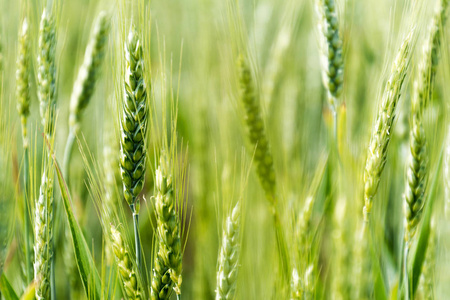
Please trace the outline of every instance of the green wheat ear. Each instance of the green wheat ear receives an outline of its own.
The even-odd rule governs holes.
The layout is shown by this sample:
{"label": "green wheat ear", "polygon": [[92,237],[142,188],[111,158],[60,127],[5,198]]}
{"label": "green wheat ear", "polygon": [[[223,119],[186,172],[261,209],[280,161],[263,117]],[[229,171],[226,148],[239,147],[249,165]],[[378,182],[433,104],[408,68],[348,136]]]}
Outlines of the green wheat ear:
{"label": "green wheat ear", "polygon": [[342,93],[344,76],[343,69],[342,42],[339,32],[339,24],[336,9],[336,5],[334,0],[317,0],[316,9],[320,19],[319,22],[319,29],[322,34],[320,38],[321,42],[320,45],[322,53],[321,59],[323,80],[325,86],[328,92],[328,101],[334,112],[339,104],[337,100]]}
{"label": "green wheat ear", "polygon": [[386,162],[389,143],[391,139],[391,133],[393,129],[393,124],[397,105],[399,101],[403,84],[410,64],[411,51],[413,44],[414,29],[412,30],[404,40],[394,61],[391,69],[391,73],[386,84],[383,96],[372,131],[364,173],[364,206],[363,210],[364,216],[364,221],[368,223],[373,203],[373,199],[376,194],[383,170]]}
{"label": "green wheat ear", "polygon": [[156,191],[155,204],[157,223],[157,231],[158,251],[155,257],[152,281],[151,286],[151,299],[169,299],[173,288],[177,295],[181,295],[181,288],[182,278],[181,274],[182,270],[182,260],[181,235],[180,221],[177,213],[175,193],[173,185],[173,177],[171,170],[170,162],[167,154],[163,152],[160,159],[160,165],[156,171]]}
{"label": "green wheat ear", "polygon": [[240,246],[239,242],[240,220],[240,215],[241,215],[239,202],[238,201],[231,214],[227,218],[223,232],[222,243],[219,256],[218,265],[217,277],[216,300],[227,299],[234,299],[236,290],[237,278],[239,266],[239,260]]}
{"label": "green wheat ear", "polygon": [[42,15],[39,33],[39,49],[37,63],[38,61],[38,94],[40,105],[40,109],[41,121],[44,128],[44,132],[48,138],[52,135],[54,127],[54,120],[56,105],[56,68],[55,64],[56,38],[56,31],[54,18],[49,11],[44,10]]}
{"label": "green wheat ear", "polygon": [[51,226],[53,217],[53,178],[51,168],[47,165],[43,173],[42,177],[39,197],[36,201],[35,207],[34,230],[35,236],[34,254],[35,252],[34,269],[34,276],[38,283],[36,287],[36,299],[50,299],[50,267],[52,256],[53,256],[52,245],[53,234]]}
{"label": "green wheat ear", "polygon": [[440,4],[439,8],[433,19],[428,39],[424,46],[421,62],[419,66],[419,75],[414,84],[414,93],[411,99],[411,118],[410,141],[410,156],[407,168],[405,191],[403,196],[404,200],[404,208],[405,240],[408,245],[414,236],[423,211],[427,182],[428,160],[427,143],[423,123],[423,112],[432,95],[434,80],[439,60],[439,49],[441,42],[441,37],[446,20],[448,0],[442,0]]}
{"label": "green wheat ear", "polygon": [[109,20],[105,12],[101,12],[99,15],[90,40],[86,50],[83,63],[79,71],[78,76],[74,85],[70,103],[70,112],[69,123],[71,130],[75,132],[79,129],[82,113],[88,104],[94,92],[96,82],[99,75],[102,63],[104,58],[107,39],[110,27]]}
{"label": "green wheat ear", "polygon": [[21,116],[22,133],[24,148],[28,147],[27,128],[27,120],[30,113],[30,98],[29,83],[30,61],[29,57],[30,53],[30,44],[28,30],[29,26],[28,25],[27,19],[24,19],[21,30],[19,34],[19,45],[17,62],[16,81],[16,86],[17,108],[20,118]]}
{"label": "green wheat ear", "polygon": [[111,241],[119,272],[122,280],[125,293],[129,299],[144,299],[143,295],[137,275],[134,267],[132,261],[130,254],[120,232],[113,226],[111,224]]}
{"label": "green wheat ear", "polygon": [[256,93],[250,69],[243,55],[241,55],[238,60],[240,92],[240,97],[245,109],[245,120],[247,125],[249,137],[252,147],[256,147],[254,159],[256,164],[257,172],[258,177],[265,192],[267,197],[272,202],[273,206],[275,202],[276,181],[272,155],[270,151],[269,143],[265,132],[264,123],[262,118],[259,100]]}
{"label": "green wheat ear", "polygon": [[120,165],[123,184],[124,197],[129,206],[134,205],[137,197],[142,190],[144,184],[146,164],[146,153],[144,140],[146,135],[148,122],[147,117],[148,113],[147,94],[144,76],[144,65],[142,45],[134,26],[129,33],[126,45],[126,63],[125,94],[121,124],[121,152]]}

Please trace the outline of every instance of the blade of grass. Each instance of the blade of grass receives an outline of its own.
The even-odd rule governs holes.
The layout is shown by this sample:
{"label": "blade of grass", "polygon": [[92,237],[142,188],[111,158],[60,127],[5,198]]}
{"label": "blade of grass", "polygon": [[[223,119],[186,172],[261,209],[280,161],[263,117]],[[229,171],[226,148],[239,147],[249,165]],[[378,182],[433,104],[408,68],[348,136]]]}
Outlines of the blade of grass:
{"label": "blade of grass", "polygon": [[65,211],[66,213],[68,223],[71,233],[76,261],[84,288],[87,296],[90,299],[101,299],[101,282],[100,277],[97,271],[87,243],[80,227],[74,215],[71,203],[71,199],[68,190],[67,186],[56,158],[52,151],[52,156],[57,176]]}
{"label": "blade of grass", "polygon": [[4,273],[0,276],[0,293],[2,297],[6,300],[19,300],[19,299],[16,293],[6,277]]}
{"label": "blade of grass", "polygon": [[32,281],[24,292],[20,298],[20,300],[34,300],[35,298],[35,294],[36,282],[34,281]]}

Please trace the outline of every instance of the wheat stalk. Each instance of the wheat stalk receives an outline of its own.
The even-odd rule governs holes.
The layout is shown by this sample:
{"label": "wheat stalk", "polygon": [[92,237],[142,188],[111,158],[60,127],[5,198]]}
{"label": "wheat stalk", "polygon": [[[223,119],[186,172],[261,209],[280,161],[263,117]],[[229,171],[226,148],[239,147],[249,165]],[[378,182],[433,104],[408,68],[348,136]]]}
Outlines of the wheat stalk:
{"label": "wheat stalk", "polygon": [[[36,289],[36,297],[39,299],[45,299],[49,298],[48,284],[50,281],[51,292],[51,296],[55,297],[55,284],[53,251],[54,247],[53,242],[53,176],[53,169],[51,164],[50,149],[45,152],[40,195],[39,199],[35,205],[35,218],[34,222],[35,242],[35,263],[34,267],[35,271],[35,279],[39,279],[39,283]],[[51,145],[53,141],[53,137],[56,109],[56,66],[55,62],[56,40],[56,27],[54,18],[51,12],[44,9],[41,19],[39,33],[38,72],[38,96],[40,103],[40,108],[41,122],[43,126],[46,144]]]}
{"label": "wheat stalk", "polygon": [[241,209],[239,201],[232,211],[231,215],[227,217],[227,218],[223,232],[222,242],[218,262],[217,279],[216,300],[223,299],[234,299],[236,291],[237,278],[239,266],[240,240],[240,216],[241,214],[240,209]]}
{"label": "wheat stalk", "polygon": [[377,191],[380,180],[386,161],[389,143],[390,142],[396,108],[401,95],[402,86],[410,64],[410,55],[413,42],[413,36],[414,30],[412,30],[404,40],[396,57],[393,63],[390,76],[386,84],[381,104],[378,110],[376,121],[372,131],[364,173],[364,206],[363,210],[365,223],[369,222],[369,215],[371,211],[374,197]]}
{"label": "wheat stalk", "polygon": [[120,163],[124,197],[133,214],[134,222],[136,253],[136,260],[139,269],[141,265],[141,256],[139,235],[138,228],[138,208],[139,202],[136,203],[137,197],[142,190],[145,178],[146,162],[146,156],[145,139],[148,121],[147,116],[148,112],[147,93],[144,77],[144,64],[142,44],[134,26],[129,31],[126,47],[126,72],[122,119],[121,124],[121,154]]}
{"label": "wheat stalk", "polygon": [[157,233],[158,251],[155,256],[152,281],[151,284],[151,299],[169,299],[173,289],[178,296],[182,293],[180,289],[182,281],[182,266],[181,231],[179,218],[177,214],[176,205],[175,193],[173,185],[173,177],[171,170],[170,162],[165,151],[160,156],[160,164],[156,172],[156,178],[155,185],[156,189],[155,206],[157,225]]}

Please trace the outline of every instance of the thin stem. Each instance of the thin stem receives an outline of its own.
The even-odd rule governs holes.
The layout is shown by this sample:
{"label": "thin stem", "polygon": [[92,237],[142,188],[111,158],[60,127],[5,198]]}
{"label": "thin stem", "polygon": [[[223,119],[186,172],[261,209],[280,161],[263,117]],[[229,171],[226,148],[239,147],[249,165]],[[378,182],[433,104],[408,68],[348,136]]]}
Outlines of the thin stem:
{"label": "thin stem", "polygon": [[333,105],[332,109],[333,123],[333,133],[336,146],[338,144],[337,137],[337,118],[338,120],[337,111],[336,109]]}
{"label": "thin stem", "polygon": [[70,191],[70,170],[70,164],[72,156],[75,139],[75,134],[73,130],[70,130],[67,140],[65,148],[64,156],[63,169],[63,175],[67,185]]}
{"label": "thin stem", "polygon": [[410,242],[406,242],[404,252],[404,261],[403,263],[405,279],[405,283],[406,297],[405,299],[409,300],[410,299],[409,286],[409,279],[407,267],[408,255],[410,246]]}
{"label": "thin stem", "polygon": [[25,240],[25,255],[26,273],[27,285],[34,277],[34,272],[32,254],[32,246],[33,242],[31,233],[33,232],[32,229],[31,222],[29,214],[30,212],[28,199],[29,187],[29,159],[28,155],[29,151],[25,141],[24,142],[24,170],[23,174],[24,204]]}
{"label": "thin stem", "polygon": [[400,293],[398,293],[397,299],[399,300],[402,298],[403,292],[402,290],[403,286],[403,282],[405,275],[404,276],[405,264],[406,261],[405,256],[405,242],[403,238],[401,255],[401,259],[400,264],[401,262],[399,278],[399,283],[398,285],[401,290],[400,289]]}
{"label": "thin stem", "polygon": [[289,261],[289,257],[287,251],[287,246],[286,239],[285,239],[279,215],[279,212],[276,206],[277,201],[274,201],[272,208],[272,210],[274,221],[275,230],[277,242],[280,258],[280,263],[282,268],[283,278],[287,280],[289,280],[289,265],[290,267]]}
{"label": "thin stem", "polygon": [[136,262],[138,270],[141,271],[141,246],[139,232],[139,212],[135,209],[135,204],[131,204],[130,207],[133,214],[134,227],[135,239],[136,259]]}

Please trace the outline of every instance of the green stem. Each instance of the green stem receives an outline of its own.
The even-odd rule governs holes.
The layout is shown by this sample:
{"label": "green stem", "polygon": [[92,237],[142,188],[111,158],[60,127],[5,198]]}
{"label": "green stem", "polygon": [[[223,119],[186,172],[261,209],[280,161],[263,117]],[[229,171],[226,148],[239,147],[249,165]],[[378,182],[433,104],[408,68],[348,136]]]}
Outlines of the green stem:
{"label": "green stem", "polygon": [[272,209],[273,216],[276,236],[278,249],[280,258],[280,264],[283,272],[283,278],[287,280],[289,280],[289,269],[290,265],[289,262],[289,258],[287,250],[287,245],[280,219],[279,212],[276,205],[277,201],[274,201]]}
{"label": "green stem", "polygon": [[407,264],[408,258],[409,249],[410,247],[410,243],[408,242],[406,242],[404,252],[404,263],[403,261],[404,267],[405,282],[405,286],[406,298],[404,298],[408,300],[410,299],[409,284],[409,280]]}
{"label": "green stem", "polygon": [[405,242],[403,238],[401,256],[399,276],[399,281],[398,286],[400,290],[400,291],[397,296],[397,298],[398,300],[402,299],[403,293],[403,281],[405,276],[404,274],[407,269],[405,255]]}
{"label": "green stem", "polygon": [[66,182],[66,184],[69,190],[70,190],[70,164],[72,156],[75,139],[75,134],[73,130],[70,130],[67,140],[65,148],[64,156],[63,169],[63,176]]}
{"label": "green stem", "polygon": [[338,120],[337,111],[335,107],[332,108],[333,124],[333,133],[336,146],[338,144],[337,137],[337,122]]}
{"label": "green stem", "polygon": [[32,237],[32,229],[30,217],[30,211],[28,198],[29,192],[29,153],[28,146],[24,140],[24,170],[23,174],[24,194],[24,206],[25,240],[25,262],[26,266],[25,268],[27,284],[31,282],[34,277],[34,273],[32,253],[32,246],[33,242]]}
{"label": "green stem", "polygon": [[136,262],[138,270],[141,271],[141,246],[139,232],[139,212],[135,209],[135,204],[131,204],[130,207],[133,214],[133,219],[135,239],[136,258]]}

